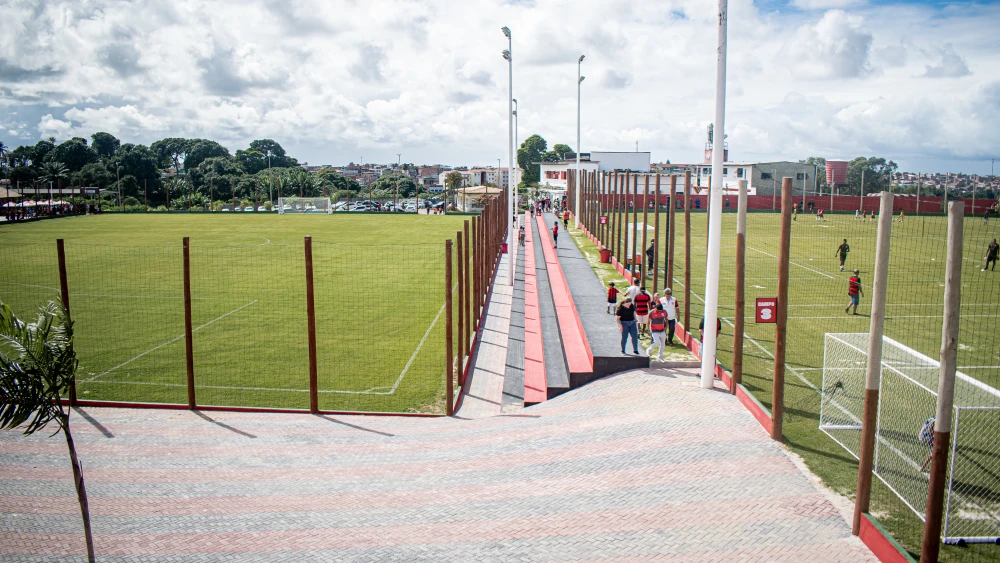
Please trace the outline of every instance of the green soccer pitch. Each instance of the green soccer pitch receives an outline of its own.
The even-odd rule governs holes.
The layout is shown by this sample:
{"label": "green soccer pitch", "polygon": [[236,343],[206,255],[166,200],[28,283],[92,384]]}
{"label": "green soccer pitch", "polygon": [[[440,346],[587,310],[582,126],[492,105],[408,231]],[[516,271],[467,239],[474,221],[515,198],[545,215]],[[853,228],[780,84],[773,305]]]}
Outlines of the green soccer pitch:
{"label": "green soccer pitch", "polygon": [[73,217],[20,224],[0,224],[0,298],[24,318],[49,299],[59,300],[56,238],[65,239],[71,310],[79,359],[78,394],[80,399],[187,404],[184,322],[182,237],[191,237],[190,249],[194,370],[198,405],[286,408],[308,408],[308,353],[304,237],[313,239],[319,406],[321,410],[404,412],[444,412],[444,240],[454,237],[467,217],[455,216],[338,214],[334,215],[200,214],[173,213]]}
{"label": "green soccer pitch", "polygon": [[[801,215],[791,224],[784,433],[786,442],[830,487],[852,498],[857,478],[857,463],[845,450],[818,429],[820,404],[821,396],[824,355],[824,333],[868,333],[878,224],[856,220],[849,214],[834,214],[819,222],[814,215]],[[884,335],[934,359],[940,356],[948,220],[944,216],[911,217],[893,223]],[[980,217],[965,217],[959,370],[993,387],[1000,387],[1000,272],[981,272],[988,241],[1000,236],[1000,227],[995,220],[986,226]],[[746,293],[743,385],[767,408],[771,408],[775,325],[754,323],[754,298],[777,296],[780,215],[768,212],[752,212],[747,215]],[[724,320],[719,342],[718,360],[728,368],[732,365],[735,275],[735,213],[723,213],[719,316]],[[919,553],[922,522],[876,479],[872,507],[890,530],[910,550]],[[691,324],[695,335],[704,310],[706,212],[691,215]],[[916,440],[917,427],[894,428],[892,417],[904,414],[883,412],[883,433],[891,438],[894,432],[914,455],[922,458],[922,448]],[[965,560],[970,556],[991,560],[998,555],[994,545],[965,548],[947,547],[943,553],[944,560]],[[846,313],[848,278],[857,267],[866,290],[855,315]],[[674,296],[683,299],[683,214],[678,212]],[[930,405],[919,417],[919,421],[933,414],[933,398],[919,389],[897,387],[882,392],[914,391],[912,403]],[[842,272],[835,251],[845,237],[851,249]],[[964,436],[966,447],[978,440],[995,441],[999,436]],[[980,475],[979,484],[997,489],[995,477]]]}

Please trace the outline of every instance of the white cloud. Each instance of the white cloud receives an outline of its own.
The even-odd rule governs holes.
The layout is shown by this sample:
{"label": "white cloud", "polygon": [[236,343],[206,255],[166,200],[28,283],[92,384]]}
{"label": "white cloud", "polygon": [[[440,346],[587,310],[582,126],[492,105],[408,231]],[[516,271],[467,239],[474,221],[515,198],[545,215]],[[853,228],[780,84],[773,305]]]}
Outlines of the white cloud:
{"label": "white cloud", "polygon": [[864,17],[851,15],[841,10],[829,10],[815,25],[805,25],[799,28],[790,46],[789,56],[792,61],[792,71],[798,77],[819,79],[850,78],[865,74],[869,68],[869,53],[873,38],[872,33],[863,27]]}
{"label": "white cloud", "polygon": [[840,9],[862,6],[867,3],[866,0],[792,0],[790,4],[804,10],[817,10]]}
{"label": "white cloud", "polygon": [[936,64],[928,64],[925,68],[924,76],[934,78],[956,78],[970,75],[971,73],[963,57],[956,53],[952,44],[947,44],[939,51],[940,61]]}
{"label": "white cloud", "polygon": [[[576,59],[583,53],[582,124],[584,150],[633,150],[635,140],[657,160],[701,161],[705,127],[713,115],[716,17],[714,4],[685,0],[638,5],[630,0],[538,0],[529,3],[435,0],[193,0],[179,3],[51,0],[40,7],[32,0],[10,0],[4,7],[5,26],[0,26],[0,132],[6,145],[49,135],[62,139],[106,129],[128,142],[149,143],[166,136],[211,137],[236,150],[256,138],[276,138],[295,156],[316,164],[394,160],[400,151],[405,161],[484,165],[507,153],[507,66],[499,52],[508,46],[498,27],[508,24],[514,33],[514,94],[519,100],[519,137],[539,133],[551,143],[576,144]],[[730,1],[727,119],[731,157],[769,159],[881,154],[929,171],[926,162],[942,156],[966,158],[1000,150],[1000,109],[994,77],[1000,64],[999,5],[956,5],[943,9],[913,4],[872,5],[863,0],[793,0],[792,9],[764,9],[750,0]]]}

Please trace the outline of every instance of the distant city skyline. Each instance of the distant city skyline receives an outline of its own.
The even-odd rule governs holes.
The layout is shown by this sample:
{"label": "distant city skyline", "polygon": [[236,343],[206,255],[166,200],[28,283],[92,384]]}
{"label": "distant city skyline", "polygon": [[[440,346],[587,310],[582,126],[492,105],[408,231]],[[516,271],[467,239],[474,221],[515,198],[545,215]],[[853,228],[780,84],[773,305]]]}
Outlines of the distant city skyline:
{"label": "distant city skyline", "polygon": [[[127,142],[149,143],[167,136],[213,138],[234,152],[254,139],[273,138],[302,162],[345,166],[349,162],[405,162],[470,166],[506,162],[507,92],[503,24],[513,30],[514,96],[519,99],[519,139],[534,133],[581,151],[650,150],[653,162],[701,162],[714,96],[714,4],[688,0],[640,5],[626,1],[463,2],[374,0],[363,4],[318,0],[164,3],[56,0],[45,4],[16,0],[5,5],[5,24],[0,30],[0,140],[12,147],[52,136],[60,140],[106,130]],[[796,0],[730,3],[728,129],[731,159],[748,161],[879,156],[894,160],[906,171],[990,174],[990,159],[1000,156],[1000,40],[995,28],[1000,15],[998,3],[870,2],[863,0]],[[583,53],[582,148],[576,146],[576,62]]]}

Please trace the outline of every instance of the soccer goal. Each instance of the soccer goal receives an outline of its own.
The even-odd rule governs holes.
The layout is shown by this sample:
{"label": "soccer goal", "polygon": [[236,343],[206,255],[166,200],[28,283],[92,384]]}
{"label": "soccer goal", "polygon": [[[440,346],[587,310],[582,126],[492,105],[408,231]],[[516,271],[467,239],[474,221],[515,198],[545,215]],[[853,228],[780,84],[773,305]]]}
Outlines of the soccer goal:
{"label": "soccer goal", "polygon": [[294,213],[321,213],[332,214],[334,208],[331,198],[325,197],[307,198],[289,197],[287,198],[279,198],[277,206],[279,214]]}
{"label": "soccer goal", "polygon": [[[884,336],[873,472],[875,476],[897,495],[920,519],[924,521],[928,490],[930,446],[923,428],[936,411],[940,362]],[[948,483],[942,540],[951,544],[978,543],[1000,543],[1000,391],[958,371],[955,382],[953,424],[948,464]],[[854,456],[859,458],[867,360],[868,333],[829,333],[825,335],[822,392],[819,428]]]}

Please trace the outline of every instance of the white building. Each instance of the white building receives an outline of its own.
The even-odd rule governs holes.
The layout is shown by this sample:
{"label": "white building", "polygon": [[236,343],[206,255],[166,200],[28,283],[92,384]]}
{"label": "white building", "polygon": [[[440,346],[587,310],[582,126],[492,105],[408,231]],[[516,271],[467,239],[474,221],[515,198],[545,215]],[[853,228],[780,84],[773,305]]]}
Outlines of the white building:
{"label": "white building", "polygon": [[460,187],[470,187],[491,184],[500,188],[506,188],[509,183],[509,168],[493,168],[482,168],[460,169],[444,171],[439,174],[438,180],[439,184],[446,185],[446,176],[452,172],[458,172],[464,178]]}
{"label": "white building", "polygon": [[[580,169],[585,172],[599,171],[603,172],[626,171],[646,173],[650,172],[650,152],[627,152],[593,151],[589,153],[580,153]],[[576,154],[568,153],[562,161],[537,163],[540,167],[539,185],[544,188],[559,190],[565,190],[567,185],[567,171],[576,169]]]}

